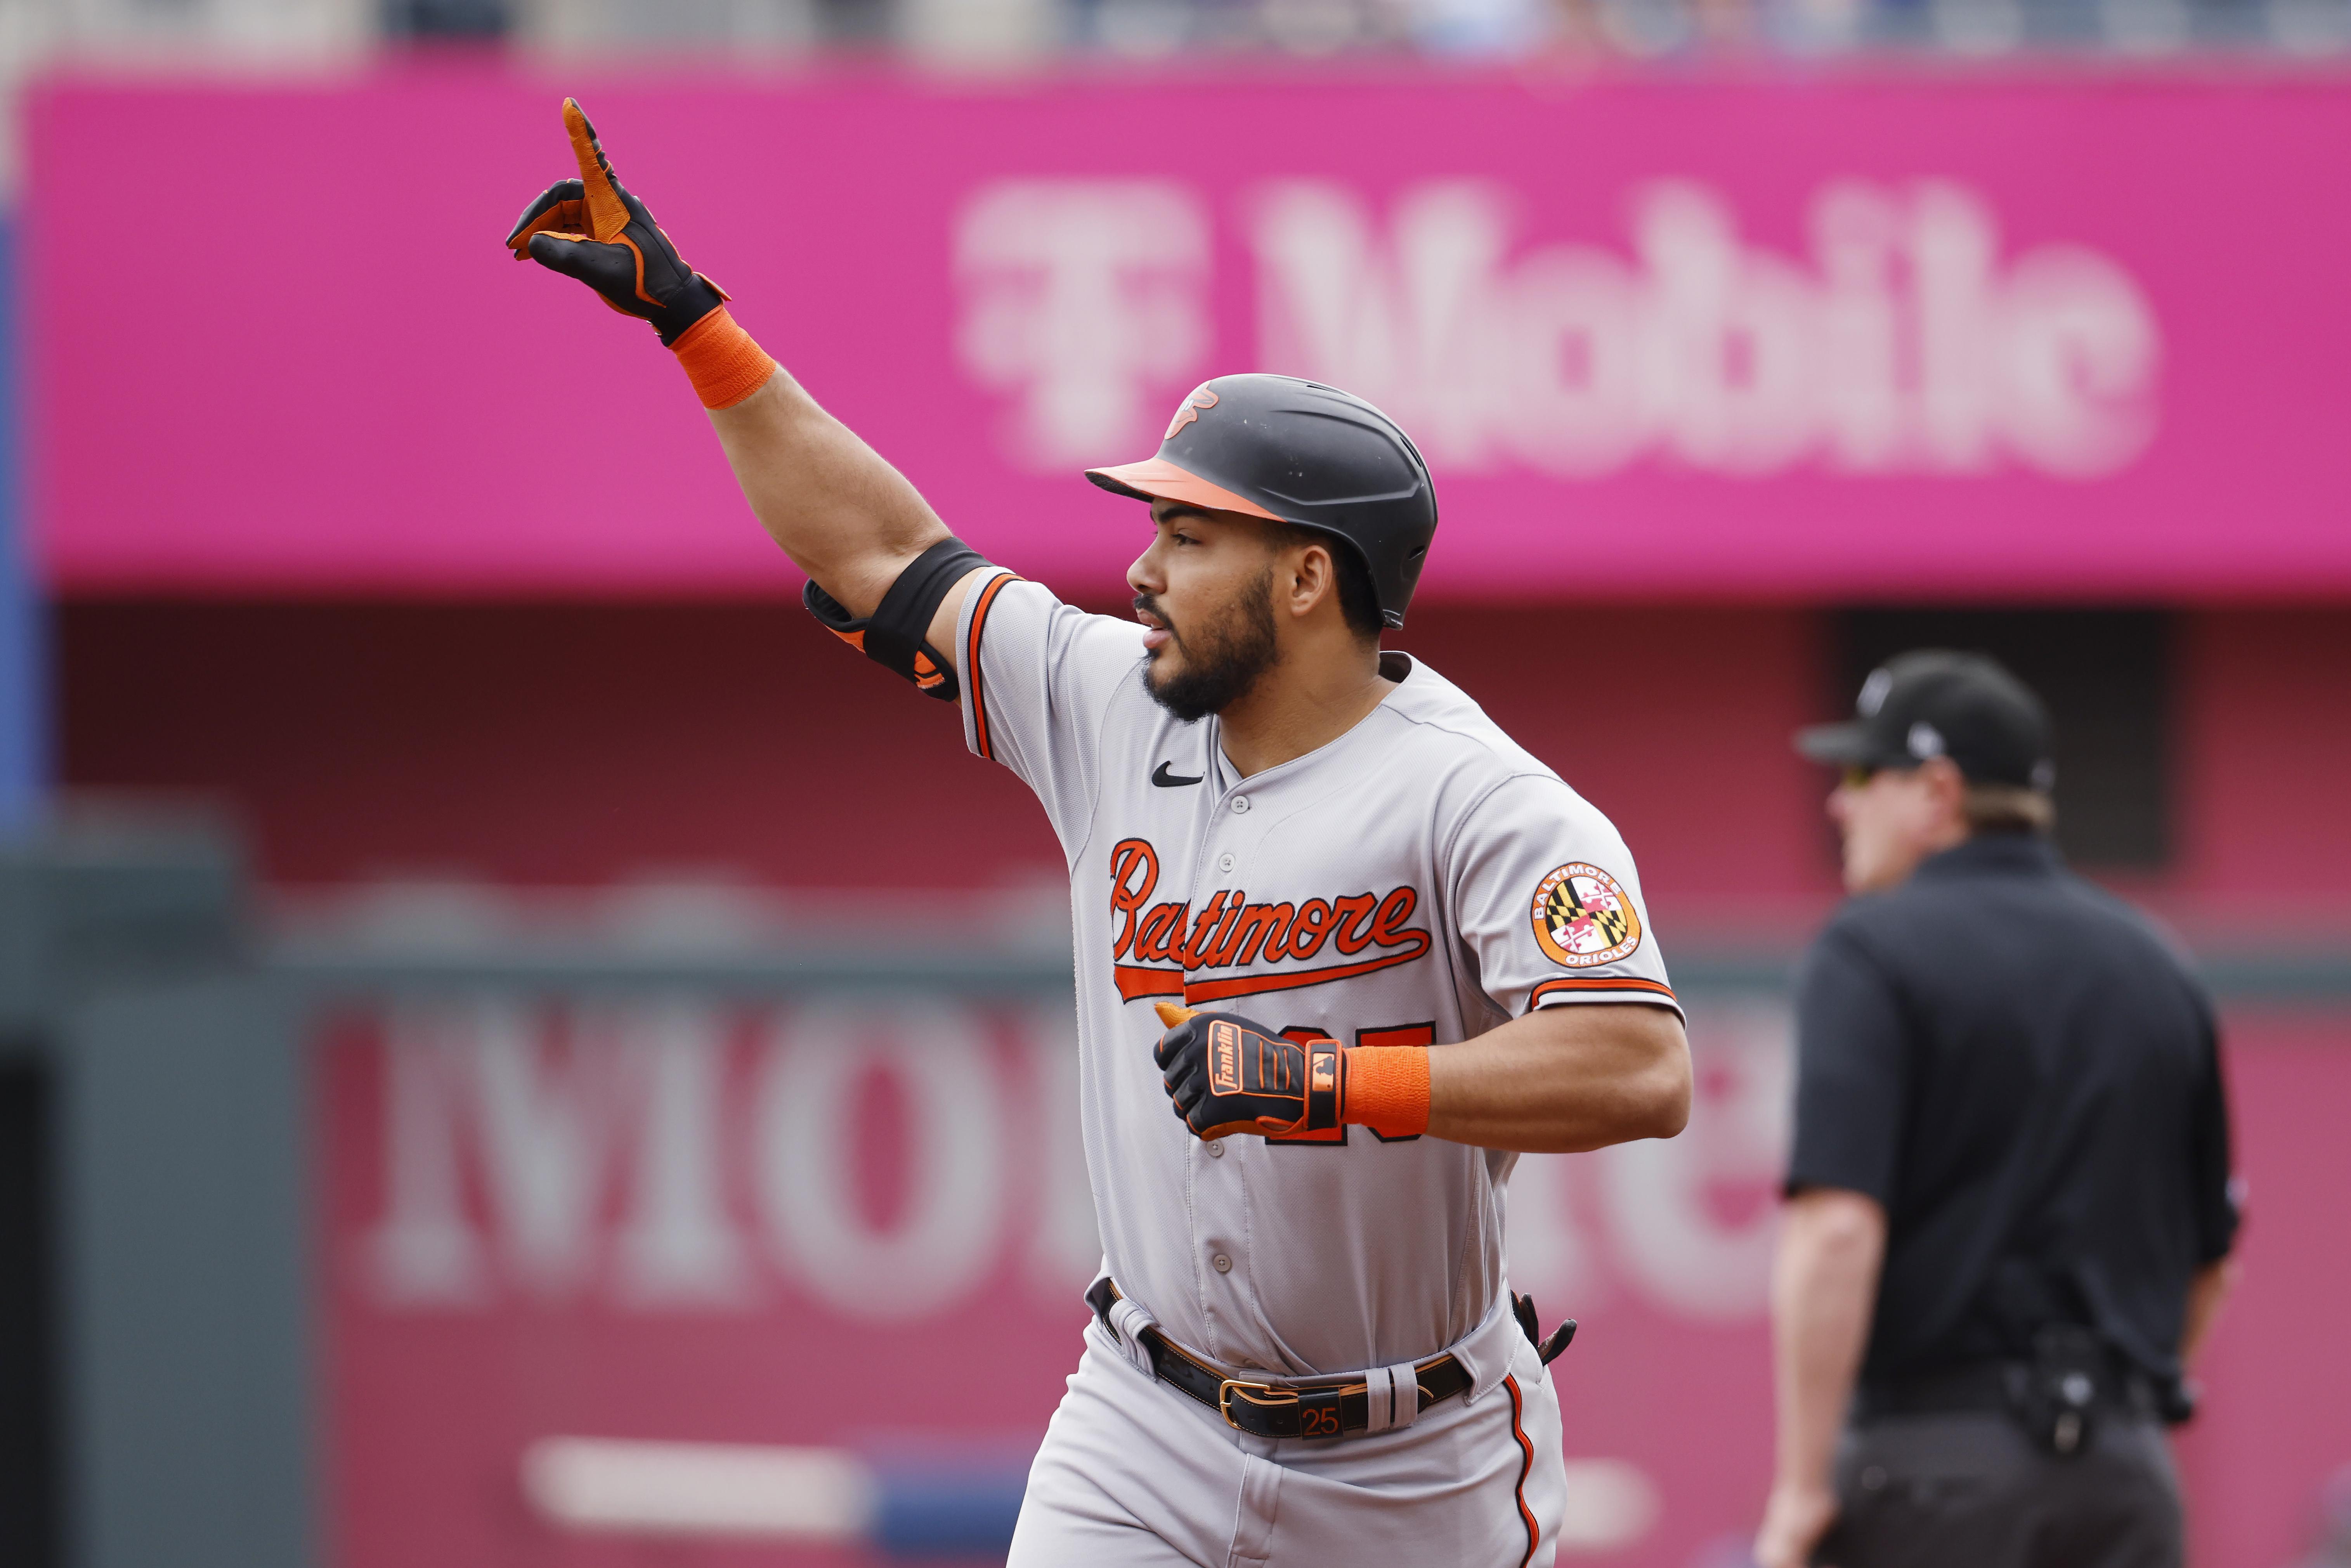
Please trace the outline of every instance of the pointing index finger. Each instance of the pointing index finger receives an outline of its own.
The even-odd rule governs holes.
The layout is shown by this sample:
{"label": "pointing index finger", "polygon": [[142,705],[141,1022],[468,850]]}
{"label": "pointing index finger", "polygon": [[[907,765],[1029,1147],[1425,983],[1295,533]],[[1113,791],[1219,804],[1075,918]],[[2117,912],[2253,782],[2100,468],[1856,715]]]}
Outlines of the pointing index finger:
{"label": "pointing index finger", "polygon": [[567,98],[563,106],[563,118],[580,168],[583,192],[587,233],[595,241],[609,243],[617,239],[631,219],[614,186],[612,173],[590,121],[575,99]]}

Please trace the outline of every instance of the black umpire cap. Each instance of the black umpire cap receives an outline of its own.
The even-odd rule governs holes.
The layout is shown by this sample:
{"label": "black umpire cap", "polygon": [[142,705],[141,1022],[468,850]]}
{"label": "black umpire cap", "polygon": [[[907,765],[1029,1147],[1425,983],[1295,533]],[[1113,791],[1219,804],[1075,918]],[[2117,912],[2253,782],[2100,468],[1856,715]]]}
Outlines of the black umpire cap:
{"label": "black umpire cap", "polygon": [[1154,458],[1086,472],[1102,487],[1139,499],[1165,499],[1305,527],[1343,542],[1366,569],[1384,625],[1400,628],[1437,524],[1433,485],[1420,454],[1396,423],[1364,399],[1321,383],[1274,374],[1252,373],[1215,378],[1192,392],[1179,407]]}
{"label": "black umpire cap", "polygon": [[2034,694],[1998,662],[1983,654],[1926,649],[1899,655],[1871,672],[1859,693],[1855,721],[1803,728],[1794,738],[1798,751],[1816,762],[1875,769],[1911,768],[1935,757],[1948,756],[1970,782],[2009,785],[2045,791],[2054,784],[2050,724],[2043,706]]}

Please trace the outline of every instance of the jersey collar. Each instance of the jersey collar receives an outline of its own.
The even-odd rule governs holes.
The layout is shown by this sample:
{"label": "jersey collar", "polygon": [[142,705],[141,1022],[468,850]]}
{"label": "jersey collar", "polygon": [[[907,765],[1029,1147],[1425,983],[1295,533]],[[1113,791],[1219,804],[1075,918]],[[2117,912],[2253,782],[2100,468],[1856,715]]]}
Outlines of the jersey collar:
{"label": "jersey collar", "polygon": [[1914,876],[1928,880],[1989,873],[2053,875],[2064,870],[2062,859],[2053,843],[2044,834],[1997,831],[1976,834],[1955,847],[1929,857],[1918,864]]}
{"label": "jersey collar", "polygon": [[1380,673],[1395,684],[1358,723],[1313,750],[1244,779],[1221,748],[1221,716],[1211,715],[1204,721],[1208,728],[1208,749],[1220,790],[1259,787],[1342,751],[1356,737],[1363,734],[1383,710],[1397,706],[1398,697],[1409,689],[1416,693],[1429,684],[1423,680],[1418,688],[1407,685],[1417,664],[1409,655],[1384,649],[1381,654]]}

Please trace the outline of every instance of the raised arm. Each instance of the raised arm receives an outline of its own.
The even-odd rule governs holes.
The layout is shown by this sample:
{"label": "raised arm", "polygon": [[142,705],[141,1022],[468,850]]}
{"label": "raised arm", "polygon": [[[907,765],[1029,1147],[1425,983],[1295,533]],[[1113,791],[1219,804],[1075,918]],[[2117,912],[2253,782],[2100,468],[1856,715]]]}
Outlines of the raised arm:
{"label": "raised arm", "polygon": [[[687,267],[642,201],[618,183],[591,126],[575,100],[565,99],[563,116],[580,175],[553,184],[528,207],[505,242],[514,254],[588,283],[615,310],[647,320],[677,357],[704,403],[754,514],[792,560],[853,617],[870,616],[905,566],[949,534],[913,486],[888,463],[826,412],[730,318],[723,291]],[[940,603],[931,622],[930,645],[953,657],[953,629],[968,578]]]}
{"label": "raised arm", "polygon": [[[789,373],[778,366],[756,392],[731,406],[709,410],[710,419],[750,507],[768,533],[799,568],[855,616],[869,616],[904,568],[926,549],[948,537],[948,530],[908,480],[806,392]],[[934,625],[932,645],[952,654],[953,627],[959,597],[952,594]]]}

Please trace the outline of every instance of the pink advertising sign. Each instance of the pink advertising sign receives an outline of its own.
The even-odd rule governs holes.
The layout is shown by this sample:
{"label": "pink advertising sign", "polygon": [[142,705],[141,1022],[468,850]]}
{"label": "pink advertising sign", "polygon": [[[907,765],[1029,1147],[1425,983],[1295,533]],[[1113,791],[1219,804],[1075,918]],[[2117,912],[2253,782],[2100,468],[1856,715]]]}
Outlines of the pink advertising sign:
{"label": "pink advertising sign", "polygon": [[[824,1534],[827,1509],[784,1529],[585,1528],[553,1506],[532,1458],[577,1441],[814,1448],[951,1513],[939,1475],[993,1478],[980,1509],[1006,1517],[1076,1354],[1099,1247],[1076,1128],[1074,1051],[1066,1001],[867,994],[778,1001],[689,990],[639,999],[538,998],[498,990],[347,1014],[320,1037],[322,1397],[328,1561],[340,1568],[848,1568],[893,1561],[887,1504]],[[1691,1007],[1698,1094],[1685,1134],[1585,1155],[1523,1156],[1508,1191],[1510,1281],[1583,1329],[1554,1368],[1572,1483],[1560,1560],[1630,1568],[1740,1568],[1771,1474],[1769,1281],[1787,1127],[1789,1015],[1771,995],[1715,994]],[[2351,1087],[2338,1016],[2231,1019],[2238,1140],[2253,1204],[2240,1290],[2203,1371],[2212,1396],[2180,1447],[2199,1562],[2220,1568],[2282,1568],[2309,1548],[2323,1480],[2351,1461],[2342,1422],[2351,1364],[2322,1352],[2347,1281],[2335,1209],[2345,1164],[2335,1111]]]}
{"label": "pink advertising sign", "polygon": [[[643,1563],[658,1533],[567,1530],[531,1487],[526,1455],[560,1438],[812,1447],[851,1452],[886,1479],[913,1455],[950,1456],[1004,1476],[1009,1503],[1074,1361],[1100,1249],[1077,1132],[1075,1060],[1066,1000],[1008,1005],[949,996],[739,1002],[693,993],[635,1004],[491,995],[353,1016],[329,1033],[324,1056],[331,1560],[342,1568]],[[1767,1000],[1708,1007],[1696,1136],[1582,1156],[1527,1156],[1510,1188],[1512,1281],[1583,1330],[1555,1371],[1572,1395],[1566,1442],[1579,1490],[1566,1529],[1573,1552],[1646,1568],[1732,1563],[1760,1500],[1769,1435],[1768,1356],[1762,1330],[1785,1084],[1785,1013]],[[852,1540],[825,1552],[768,1535],[674,1543],[677,1563],[805,1565],[870,1561]]]}
{"label": "pink advertising sign", "polygon": [[[1592,81],[1450,75],[1228,80],[1142,76],[961,88],[905,78],[623,78],[420,67],[301,89],[53,84],[32,99],[29,271],[37,537],[48,580],[62,592],[788,592],[795,575],[747,517],[691,395],[648,332],[498,247],[515,212],[568,165],[557,105],[578,92],[628,180],[777,356],[922,486],[954,528],[995,557],[1077,592],[1111,588],[1140,541],[1140,515],[1078,477],[1081,465],[1145,455],[1179,398],[1209,374],[1259,368],[1328,379],[1387,406],[1426,450],[1446,517],[1426,579],[1431,594],[2231,595],[2350,590],[2351,83],[2043,80]],[[172,221],[145,221],[170,167]]]}

